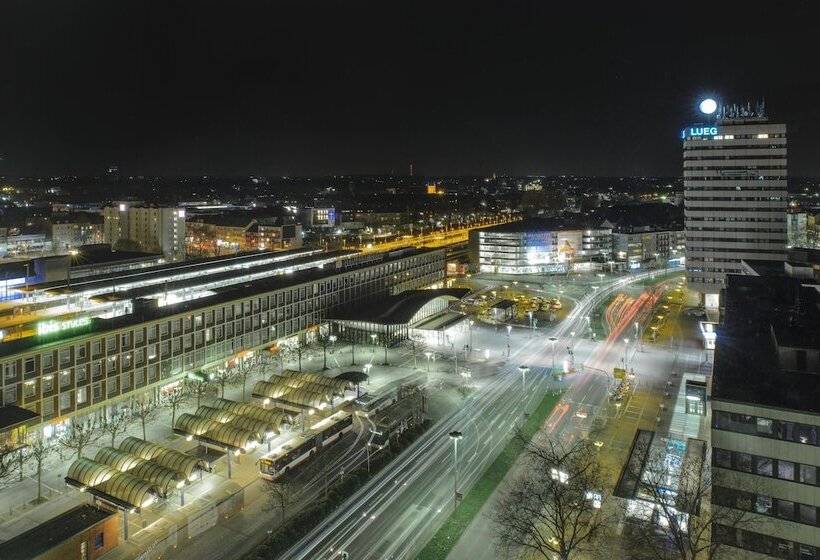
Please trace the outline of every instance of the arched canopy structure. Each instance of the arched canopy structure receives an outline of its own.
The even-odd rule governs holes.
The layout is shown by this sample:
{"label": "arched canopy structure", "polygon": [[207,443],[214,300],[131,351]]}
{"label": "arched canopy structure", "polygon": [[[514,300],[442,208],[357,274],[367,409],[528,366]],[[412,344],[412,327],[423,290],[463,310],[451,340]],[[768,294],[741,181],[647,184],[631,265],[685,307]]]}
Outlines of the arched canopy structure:
{"label": "arched canopy structure", "polygon": [[281,411],[268,409],[251,403],[243,403],[226,399],[217,399],[214,406],[220,409],[225,410],[238,415],[245,416],[270,423],[278,428],[282,423],[289,424],[292,422],[291,416]]}
{"label": "arched canopy structure", "polygon": [[251,392],[252,396],[258,398],[266,398],[277,399],[281,397],[285,394],[293,390],[291,387],[268,381],[259,381],[254,384]]}
{"label": "arched canopy structure", "polygon": [[236,418],[237,414],[222,409],[205,406],[200,406],[196,411],[195,415],[199,417],[206,418],[221,423],[226,423]]}
{"label": "arched canopy structure", "polygon": [[207,462],[202,459],[134,437],[129,436],[120,442],[119,449],[155,463],[177,473],[186,479],[193,480],[196,470],[209,471]]}
{"label": "arched canopy structure", "polygon": [[331,401],[327,395],[313,392],[306,389],[297,389],[289,392],[278,398],[272,399],[278,402],[297,406],[301,408],[320,408]]}
{"label": "arched canopy structure", "polygon": [[271,384],[263,386],[266,393],[266,398],[279,399],[284,399],[287,394],[293,391],[300,390],[308,391],[324,395],[329,402],[334,396],[343,396],[348,384],[342,380],[338,380],[327,379],[331,382],[315,382],[308,379],[301,379],[289,376],[274,375],[270,377],[268,382],[259,382]]}
{"label": "arched canopy structure", "polygon": [[249,431],[240,429],[229,425],[220,425],[216,428],[199,437],[200,440],[215,446],[236,451],[248,451],[257,447],[260,442],[259,438],[253,433]]}
{"label": "arched canopy structure", "polygon": [[162,453],[165,448],[159,445],[131,436],[130,436],[123,439],[119,445],[119,450],[135,455],[143,459],[150,460],[159,454]]}
{"label": "arched canopy structure", "polygon": [[339,394],[343,394],[344,391],[351,388],[351,384],[347,381],[343,379],[334,378],[311,372],[298,372],[288,370],[285,375],[279,376],[324,386],[331,388]]}
{"label": "arched canopy structure", "polygon": [[129,471],[145,460],[136,456],[119,450],[112,447],[105,447],[98,450],[95,456],[95,461],[99,463],[105,464],[119,471],[124,472]]}
{"label": "arched canopy structure", "polygon": [[263,441],[274,435],[279,434],[278,426],[274,426],[269,423],[245,416],[236,416],[231,420],[225,424],[232,427],[252,432],[258,437],[259,441]]}
{"label": "arched canopy structure", "polygon": [[184,435],[199,436],[217,428],[222,424],[218,422],[192,414],[185,413],[180,415],[177,419],[173,429],[176,432]]}
{"label": "arched canopy structure", "polygon": [[134,508],[144,508],[154,503],[159,492],[155,487],[142,479],[127,473],[117,473],[117,474],[96,487],[97,490],[117,500]]}
{"label": "arched canopy structure", "polygon": [[69,466],[66,477],[81,487],[88,486],[96,486],[103,483],[120,472],[106,464],[101,463],[85,458],[81,458],[76,460]]}
{"label": "arched canopy structure", "polygon": [[157,489],[162,497],[167,497],[175,491],[183,487],[185,483],[185,478],[177,472],[150,461],[141,460],[141,463],[129,471],[129,474],[142,479],[151,484]]}

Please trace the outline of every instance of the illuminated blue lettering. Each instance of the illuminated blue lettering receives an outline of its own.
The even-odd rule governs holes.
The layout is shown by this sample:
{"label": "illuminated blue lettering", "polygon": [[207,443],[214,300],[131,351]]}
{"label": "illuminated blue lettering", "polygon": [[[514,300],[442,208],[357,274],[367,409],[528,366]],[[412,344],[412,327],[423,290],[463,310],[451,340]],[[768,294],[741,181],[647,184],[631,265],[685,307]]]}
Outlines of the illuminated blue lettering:
{"label": "illuminated blue lettering", "polygon": [[695,137],[714,136],[718,134],[718,127],[714,126],[694,126],[686,128],[682,131],[681,135],[683,139],[690,137]]}

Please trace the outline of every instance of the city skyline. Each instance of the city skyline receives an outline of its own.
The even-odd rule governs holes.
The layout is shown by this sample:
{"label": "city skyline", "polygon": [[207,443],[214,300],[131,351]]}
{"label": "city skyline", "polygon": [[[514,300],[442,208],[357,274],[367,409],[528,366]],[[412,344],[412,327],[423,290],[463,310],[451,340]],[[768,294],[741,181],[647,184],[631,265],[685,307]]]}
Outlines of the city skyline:
{"label": "city skyline", "polygon": [[[793,4],[773,12],[723,3],[718,14],[703,14],[693,9],[669,19],[645,6],[594,11],[521,4],[506,10],[468,10],[459,5],[376,8],[362,4],[335,6],[288,3],[264,10],[221,11],[218,5],[148,7],[134,4],[40,7],[21,4],[3,8],[13,36],[0,58],[15,78],[0,89],[4,133],[0,139],[0,174],[98,174],[114,162],[127,173],[177,175],[262,175],[407,174],[412,163],[416,175],[537,174],[549,175],[681,176],[679,128],[697,121],[697,102],[707,94],[731,103],[765,99],[772,117],[790,127],[790,172],[794,177],[820,175],[817,159],[819,111],[814,103],[818,77],[805,72],[811,44],[809,3]],[[766,20],[765,35],[749,32]]]}

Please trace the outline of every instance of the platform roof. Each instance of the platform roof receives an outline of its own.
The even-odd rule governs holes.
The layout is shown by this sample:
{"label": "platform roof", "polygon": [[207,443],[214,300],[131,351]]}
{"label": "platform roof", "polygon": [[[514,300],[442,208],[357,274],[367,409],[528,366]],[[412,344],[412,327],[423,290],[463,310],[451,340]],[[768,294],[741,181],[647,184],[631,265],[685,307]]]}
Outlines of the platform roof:
{"label": "platform roof", "polygon": [[336,312],[330,314],[330,318],[337,320],[359,321],[380,324],[407,324],[424,305],[439,297],[457,300],[464,298],[471,290],[464,288],[442,288],[444,289],[420,290],[409,290],[396,295],[370,302],[366,305],[358,303],[354,306],[347,306]]}

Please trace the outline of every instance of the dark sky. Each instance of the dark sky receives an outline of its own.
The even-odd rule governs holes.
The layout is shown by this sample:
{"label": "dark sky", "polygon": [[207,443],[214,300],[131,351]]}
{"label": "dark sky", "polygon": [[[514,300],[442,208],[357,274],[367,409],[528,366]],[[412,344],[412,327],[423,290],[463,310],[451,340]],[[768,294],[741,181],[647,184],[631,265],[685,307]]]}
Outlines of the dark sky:
{"label": "dark sky", "polygon": [[820,176],[820,51],[813,2],[608,2],[605,10],[596,2],[520,2],[324,1],[208,2],[163,0],[156,2],[53,0],[6,0],[0,4],[0,156],[0,173],[100,173],[108,163],[119,163],[126,174],[227,174],[318,175],[339,173],[405,173],[412,161],[418,174],[491,174],[680,175],[681,159],[678,130],[693,119],[697,99],[707,92],[733,102],[765,96],[771,116],[790,125],[790,174]]}

